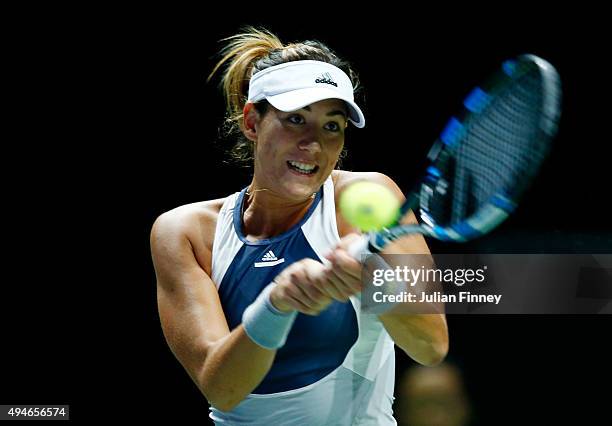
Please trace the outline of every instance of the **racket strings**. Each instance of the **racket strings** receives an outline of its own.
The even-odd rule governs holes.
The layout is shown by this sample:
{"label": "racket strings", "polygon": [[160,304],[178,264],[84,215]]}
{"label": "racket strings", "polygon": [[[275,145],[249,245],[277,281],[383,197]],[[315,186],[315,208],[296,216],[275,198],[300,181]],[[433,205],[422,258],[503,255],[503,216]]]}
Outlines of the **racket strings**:
{"label": "racket strings", "polygon": [[544,156],[544,149],[537,143],[542,100],[542,82],[539,72],[531,72],[521,77],[502,93],[497,94],[485,110],[480,114],[472,116],[465,122],[466,132],[454,155],[453,174],[446,174],[455,178],[449,184],[448,196],[452,201],[450,217],[445,222],[457,222],[471,215],[490,199],[496,193],[505,192],[511,197],[515,197],[523,188],[517,187],[517,183],[525,180],[525,175],[531,173]]}

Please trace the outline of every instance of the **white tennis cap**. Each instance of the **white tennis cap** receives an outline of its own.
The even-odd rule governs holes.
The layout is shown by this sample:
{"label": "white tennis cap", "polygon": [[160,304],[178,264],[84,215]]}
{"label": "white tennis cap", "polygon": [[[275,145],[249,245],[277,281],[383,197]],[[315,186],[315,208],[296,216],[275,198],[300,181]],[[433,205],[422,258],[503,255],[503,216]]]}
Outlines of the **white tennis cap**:
{"label": "white tennis cap", "polygon": [[334,98],[345,101],[349,109],[349,120],[357,127],[362,129],[365,125],[365,119],[361,110],[354,101],[354,90],[350,79],[342,70],[335,66],[325,62],[310,60],[303,60],[299,61],[292,61],[268,68],[254,74],[250,80],[248,101],[254,103],[265,99],[277,109],[287,112],[297,110],[318,101]]}

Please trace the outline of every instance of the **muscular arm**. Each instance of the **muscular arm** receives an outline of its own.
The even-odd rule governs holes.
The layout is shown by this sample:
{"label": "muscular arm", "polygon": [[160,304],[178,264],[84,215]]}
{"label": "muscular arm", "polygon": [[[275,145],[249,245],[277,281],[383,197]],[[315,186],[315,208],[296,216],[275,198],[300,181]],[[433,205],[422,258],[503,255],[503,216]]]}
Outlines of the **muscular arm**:
{"label": "muscular arm", "polygon": [[229,330],[214,283],[198,262],[192,245],[197,244],[201,227],[200,222],[191,215],[173,211],[159,217],[153,227],[151,234],[151,250],[157,278],[158,305],[163,332],[172,351],[201,391],[212,405],[221,410],[229,411],[258,385],[271,367],[276,351],[268,350],[257,345],[246,335],[242,326]]}
{"label": "muscular arm", "polygon": [[[432,366],[440,363],[447,356],[449,343],[448,330],[445,315],[430,313],[425,314],[387,313],[378,316],[380,320],[396,344],[407,354],[416,361],[424,365]],[[422,235],[411,235],[394,242],[389,249],[389,253],[420,254],[426,254],[430,253]],[[406,219],[405,223],[417,222],[412,212]]]}

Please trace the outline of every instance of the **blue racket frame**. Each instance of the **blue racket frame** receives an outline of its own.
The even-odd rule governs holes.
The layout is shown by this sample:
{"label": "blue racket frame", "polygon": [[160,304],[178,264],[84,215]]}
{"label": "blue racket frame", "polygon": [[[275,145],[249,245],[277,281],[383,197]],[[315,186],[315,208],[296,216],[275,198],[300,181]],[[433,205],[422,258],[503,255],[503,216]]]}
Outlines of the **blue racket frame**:
{"label": "blue racket frame", "polygon": [[501,190],[491,195],[487,201],[471,216],[461,221],[445,226],[437,225],[423,204],[425,195],[422,190],[424,184],[433,185],[441,178],[441,172],[435,168],[435,160],[444,150],[454,150],[466,130],[465,122],[484,111],[486,107],[496,95],[514,80],[535,69],[541,73],[542,89],[542,100],[538,140],[543,144],[549,145],[556,132],[560,113],[561,92],[559,75],[553,66],[543,59],[527,53],[513,60],[505,61],[498,72],[485,84],[472,90],[464,100],[462,109],[459,114],[451,118],[430,151],[428,159],[431,163],[427,168],[425,176],[420,182],[417,190],[413,192],[402,206],[400,212],[400,218],[418,206],[421,224],[397,225],[370,233],[361,248],[371,252],[379,251],[392,241],[408,234],[419,233],[442,241],[463,242],[482,236],[495,228],[511,215],[517,206],[518,200],[539,169],[540,163],[535,166],[530,176],[523,176],[523,184],[513,189],[511,195],[505,190]]}

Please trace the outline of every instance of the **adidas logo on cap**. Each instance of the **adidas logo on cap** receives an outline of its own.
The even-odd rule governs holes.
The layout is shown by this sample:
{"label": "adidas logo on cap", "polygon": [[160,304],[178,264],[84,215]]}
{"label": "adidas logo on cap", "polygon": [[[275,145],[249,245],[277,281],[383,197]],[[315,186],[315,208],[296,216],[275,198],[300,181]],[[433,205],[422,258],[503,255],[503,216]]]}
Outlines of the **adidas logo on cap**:
{"label": "adidas logo on cap", "polygon": [[330,74],[326,72],[320,77],[315,80],[315,83],[323,83],[332,85],[336,87],[338,86],[336,82],[334,82]]}

